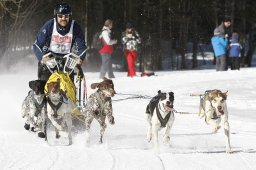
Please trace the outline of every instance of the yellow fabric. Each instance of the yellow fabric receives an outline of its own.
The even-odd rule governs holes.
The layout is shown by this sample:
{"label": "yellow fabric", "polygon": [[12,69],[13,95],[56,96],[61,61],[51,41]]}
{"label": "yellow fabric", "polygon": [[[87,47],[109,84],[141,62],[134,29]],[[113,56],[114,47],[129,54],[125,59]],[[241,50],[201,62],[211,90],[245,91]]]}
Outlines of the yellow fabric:
{"label": "yellow fabric", "polygon": [[46,95],[48,91],[47,84],[51,82],[56,82],[59,77],[60,81],[60,89],[64,91],[66,94],[69,100],[72,104],[76,105],[76,89],[74,84],[67,73],[59,72],[60,73],[56,72],[52,74],[49,78],[45,86],[45,87],[44,91]]}

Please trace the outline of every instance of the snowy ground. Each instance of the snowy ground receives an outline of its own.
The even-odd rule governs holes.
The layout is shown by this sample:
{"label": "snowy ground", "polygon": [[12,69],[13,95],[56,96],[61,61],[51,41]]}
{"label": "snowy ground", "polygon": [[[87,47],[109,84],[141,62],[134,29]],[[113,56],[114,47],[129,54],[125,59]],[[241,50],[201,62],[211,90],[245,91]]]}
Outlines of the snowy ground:
{"label": "snowy ground", "polygon": [[[228,102],[229,118],[231,130],[231,143],[233,154],[227,155],[225,149],[223,128],[216,134],[212,134],[212,129],[205,124],[204,120],[193,114],[187,115],[175,114],[176,119],[171,132],[171,141],[172,147],[168,148],[161,143],[160,149],[160,153],[155,153],[152,148],[152,144],[148,144],[145,137],[147,125],[144,116],[145,108],[150,99],[133,99],[116,102],[113,102],[113,106],[116,123],[114,126],[108,125],[104,138],[104,144],[98,145],[99,131],[99,125],[94,121],[92,129],[91,147],[85,147],[85,140],[84,133],[77,134],[73,134],[74,144],[71,146],[49,146],[44,140],[39,138],[31,132],[26,131],[23,127],[24,121],[21,117],[20,111],[22,102],[28,91],[28,81],[36,79],[36,68],[22,67],[23,73],[2,73],[0,76],[1,81],[0,88],[0,102],[1,106],[0,119],[0,169],[23,170],[40,170],[48,169],[57,170],[66,169],[82,170],[86,169],[91,170],[139,170],[143,169],[148,170],[177,169],[190,170],[207,169],[252,170],[256,169],[256,93],[255,89],[256,85],[256,68],[243,68],[239,71],[217,72],[213,69],[193,71],[185,71],[157,72],[155,77],[144,77],[128,78],[124,72],[115,73],[117,78],[113,79],[117,93],[148,95],[153,97],[159,89],[169,91],[175,92],[175,110],[182,112],[197,112],[199,104],[199,97],[190,97],[189,94],[195,92],[203,93],[205,90],[212,89],[229,90]],[[86,73],[87,83],[88,88],[92,82],[98,82],[98,73]],[[116,95],[113,99],[119,99],[127,96]],[[88,89],[89,94],[94,91]]]}

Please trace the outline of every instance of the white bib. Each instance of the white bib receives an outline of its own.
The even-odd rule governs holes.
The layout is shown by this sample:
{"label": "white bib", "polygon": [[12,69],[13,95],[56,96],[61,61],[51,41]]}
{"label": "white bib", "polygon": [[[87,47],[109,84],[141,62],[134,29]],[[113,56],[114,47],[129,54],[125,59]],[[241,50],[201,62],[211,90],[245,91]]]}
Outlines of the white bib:
{"label": "white bib", "polygon": [[71,52],[71,48],[73,35],[73,30],[74,20],[72,20],[71,27],[70,26],[70,31],[65,35],[64,36],[58,33],[56,23],[57,25],[55,17],[54,19],[54,23],[52,35],[49,50],[52,52],[60,54],[67,54]]}

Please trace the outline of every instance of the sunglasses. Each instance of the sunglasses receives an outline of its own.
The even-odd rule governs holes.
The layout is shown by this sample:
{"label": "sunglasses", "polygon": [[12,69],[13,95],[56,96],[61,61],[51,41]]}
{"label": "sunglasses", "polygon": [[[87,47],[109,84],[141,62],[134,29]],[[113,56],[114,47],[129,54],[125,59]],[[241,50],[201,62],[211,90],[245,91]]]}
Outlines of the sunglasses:
{"label": "sunglasses", "polygon": [[64,17],[65,18],[69,18],[71,16],[68,14],[63,15],[61,14],[57,14],[58,19],[59,18],[63,18]]}

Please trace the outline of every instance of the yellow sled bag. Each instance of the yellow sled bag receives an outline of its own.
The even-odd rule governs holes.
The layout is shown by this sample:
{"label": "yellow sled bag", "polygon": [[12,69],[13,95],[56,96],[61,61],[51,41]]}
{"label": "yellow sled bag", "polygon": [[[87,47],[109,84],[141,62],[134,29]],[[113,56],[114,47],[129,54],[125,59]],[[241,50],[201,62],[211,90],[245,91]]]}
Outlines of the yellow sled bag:
{"label": "yellow sled bag", "polygon": [[60,89],[64,91],[66,94],[69,100],[72,104],[76,105],[76,89],[74,84],[67,73],[59,72],[61,73],[56,72],[52,74],[49,78],[45,86],[45,87],[44,91],[46,95],[48,91],[47,84],[51,82],[56,82],[59,78],[60,80]]}

